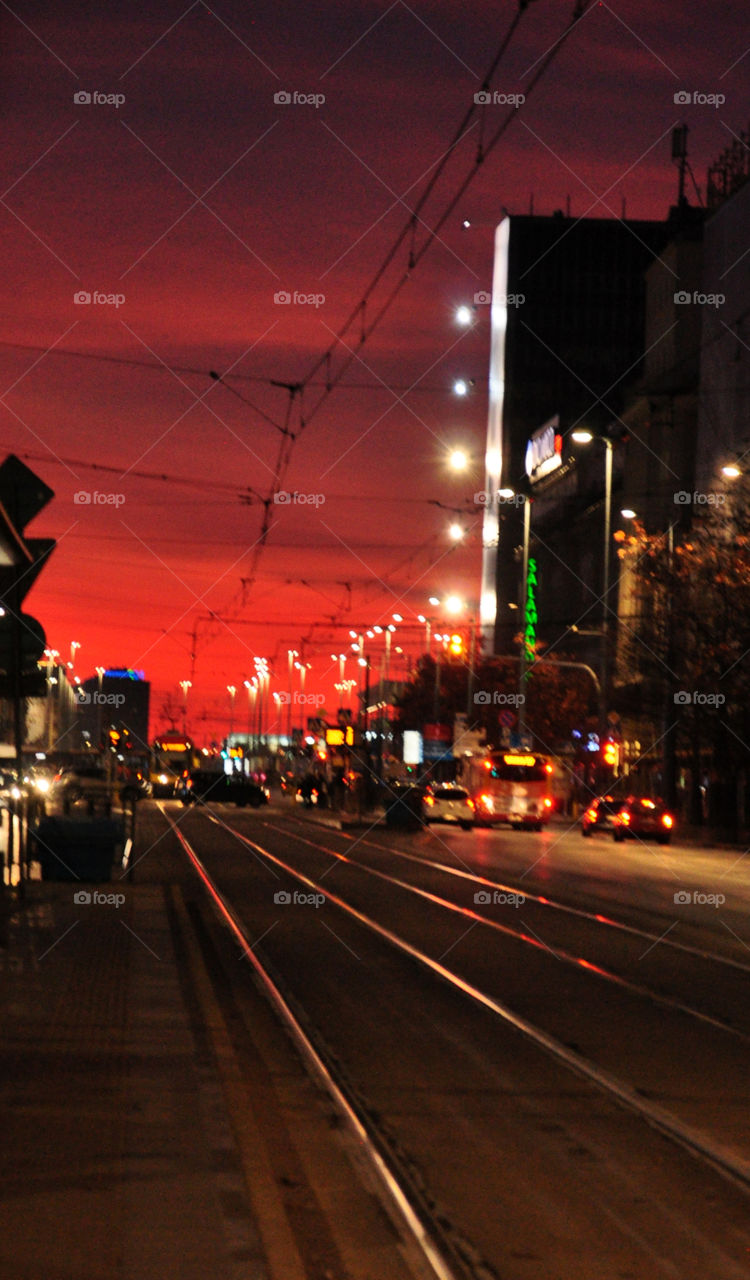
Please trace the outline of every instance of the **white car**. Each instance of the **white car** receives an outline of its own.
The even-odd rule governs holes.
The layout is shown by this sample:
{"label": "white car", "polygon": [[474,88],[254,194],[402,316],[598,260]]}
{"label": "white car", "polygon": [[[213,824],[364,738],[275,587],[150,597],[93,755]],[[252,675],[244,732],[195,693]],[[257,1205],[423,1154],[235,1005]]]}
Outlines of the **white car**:
{"label": "white car", "polygon": [[466,790],[453,785],[433,786],[424,796],[424,819],[427,824],[434,822],[448,822],[457,823],[462,829],[467,830],[473,827],[475,820],[474,804]]}

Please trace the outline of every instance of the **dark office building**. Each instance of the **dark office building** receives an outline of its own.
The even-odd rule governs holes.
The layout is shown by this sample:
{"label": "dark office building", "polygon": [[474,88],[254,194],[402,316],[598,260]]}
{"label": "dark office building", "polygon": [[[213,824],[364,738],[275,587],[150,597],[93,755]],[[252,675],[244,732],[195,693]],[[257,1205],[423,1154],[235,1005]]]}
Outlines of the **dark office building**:
{"label": "dark office building", "polygon": [[[667,222],[583,218],[577,221],[560,213],[550,217],[508,216],[497,229],[492,302],[492,337],[486,485],[488,500],[502,487],[523,493],[527,485],[526,454],[530,436],[557,417],[564,462],[569,458],[569,432],[578,425],[599,433],[617,429],[627,390],[637,378],[644,354],[645,271],[660,268],[672,280],[666,267],[659,267],[659,253],[672,235]],[[486,638],[494,611],[494,653],[515,653],[520,628],[521,572],[519,549],[523,540],[523,505],[489,500],[485,511],[482,616]],[[590,575],[586,559],[596,555],[590,531],[580,530],[580,546],[550,544],[546,559],[559,570],[555,584],[540,577],[540,615],[569,614],[573,622],[582,611],[585,581],[601,583]],[[568,480],[566,501],[577,506],[601,500],[604,482],[604,446],[594,441],[584,462],[585,484]],[[589,620],[600,623],[601,609]]]}

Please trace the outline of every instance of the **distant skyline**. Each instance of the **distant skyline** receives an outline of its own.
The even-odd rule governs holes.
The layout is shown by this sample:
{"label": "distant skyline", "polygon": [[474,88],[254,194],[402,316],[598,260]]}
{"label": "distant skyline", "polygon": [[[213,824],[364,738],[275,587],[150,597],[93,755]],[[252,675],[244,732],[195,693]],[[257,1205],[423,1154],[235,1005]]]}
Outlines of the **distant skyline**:
{"label": "distant skyline", "polygon": [[[309,682],[336,706],[334,653],[348,643],[349,624],[384,623],[395,610],[412,622],[407,648],[414,653],[428,596],[458,592],[471,604],[479,593],[481,513],[471,499],[483,486],[490,309],[478,303],[473,325],[458,326],[454,309],[491,287],[493,232],[504,211],[548,214],[569,204],[573,217],[621,216],[664,219],[677,196],[677,172],[670,156],[671,129],[688,123],[691,172],[705,195],[705,169],[747,124],[747,9],[736,0],[687,16],[681,4],[591,4],[564,45],[556,48],[574,5],[533,0],[489,88],[503,99],[477,111],[413,237],[417,249],[473,162],[551,51],[555,57],[363,348],[351,334],[352,366],[309,423],[299,429],[325,387],[326,367],[292,404],[284,385],[302,383],[362,294],[448,147],[517,8],[481,0],[467,18],[446,2],[321,5],[172,4],[159,0],[147,12],[114,13],[98,5],[3,8],[5,151],[0,212],[7,246],[1,336],[3,453],[18,452],[57,494],[29,531],[58,538],[57,550],[25,604],[63,655],[78,641],[76,669],[85,678],[99,665],[143,667],[152,687],[152,732],[162,703],[190,673],[193,630],[198,636],[191,707],[217,735],[229,727],[227,684],[241,685],[261,655],[273,660],[285,687],[288,648],[299,648],[312,623],[338,620],[324,640],[308,642]],[[264,508],[281,445],[291,447],[282,490],[308,499],[271,504],[262,540]],[[446,454],[458,445],[472,456],[463,478],[449,470]],[[446,527],[461,509],[468,535],[462,547],[452,545]],[[408,265],[409,236],[385,281],[393,284]],[[457,376],[474,383],[463,400],[450,390]],[[211,612],[234,621],[213,633]]]}

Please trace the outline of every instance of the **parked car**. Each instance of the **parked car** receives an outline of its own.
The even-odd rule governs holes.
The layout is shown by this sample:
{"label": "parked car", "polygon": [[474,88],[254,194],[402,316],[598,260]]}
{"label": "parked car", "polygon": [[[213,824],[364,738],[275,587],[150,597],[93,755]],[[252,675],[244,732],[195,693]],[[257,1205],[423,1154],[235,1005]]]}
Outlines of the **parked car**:
{"label": "parked car", "polygon": [[83,798],[97,797],[113,793],[116,789],[113,783],[108,778],[107,771],[102,765],[83,764],[61,768],[55,777],[52,790],[54,796],[65,802],[74,803]]}
{"label": "parked car", "polygon": [[151,782],[144,772],[134,769],[123,773],[117,784],[120,797],[123,802],[137,801],[141,799],[150,798],[153,794]]}
{"label": "parked car", "polygon": [[173,798],[178,790],[179,784],[179,778],[173,773],[163,769],[161,770],[153,770],[150,775],[151,793],[154,798]]}
{"label": "parked car", "polygon": [[607,794],[595,799],[584,812],[581,819],[581,829],[583,837],[590,837],[594,832],[604,830],[611,830],[614,825],[615,815],[625,802],[622,797],[618,799],[611,794]]}
{"label": "parked car", "polygon": [[462,829],[467,830],[474,826],[475,816],[474,804],[466,790],[458,786],[446,785],[444,786],[434,786],[427,791],[424,797],[424,820],[427,824],[435,822],[457,823]]}
{"label": "parked car", "polygon": [[269,793],[267,789],[254,782],[239,775],[233,776],[209,770],[196,770],[181,779],[176,794],[185,806],[195,802],[224,803],[232,803],[240,807],[250,806],[256,808],[268,803]]}
{"label": "parked car", "polygon": [[39,797],[44,797],[51,792],[54,780],[54,771],[45,765],[30,765],[24,773],[24,783],[29,790],[30,794],[34,794]]}
{"label": "parked car", "polygon": [[665,845],[669,844],[675,823],[674,817],[659,801],[648,798],[630,796],[622,803],[614,817],[613,833],[615,842],[622,842],[628,837],[642,838],[654,837],[659,844]]}

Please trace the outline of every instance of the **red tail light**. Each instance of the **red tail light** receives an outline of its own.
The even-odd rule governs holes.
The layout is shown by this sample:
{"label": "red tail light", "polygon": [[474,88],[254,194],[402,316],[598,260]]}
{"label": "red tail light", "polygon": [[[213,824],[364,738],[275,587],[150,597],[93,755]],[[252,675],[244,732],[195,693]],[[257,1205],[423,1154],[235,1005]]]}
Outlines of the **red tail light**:
{"label": "red tail light", "polygon": [[663,814],[661,819],[662,825],[666,828],[670,829],[674,826],[674,821],[673,817],[669,814]]}

